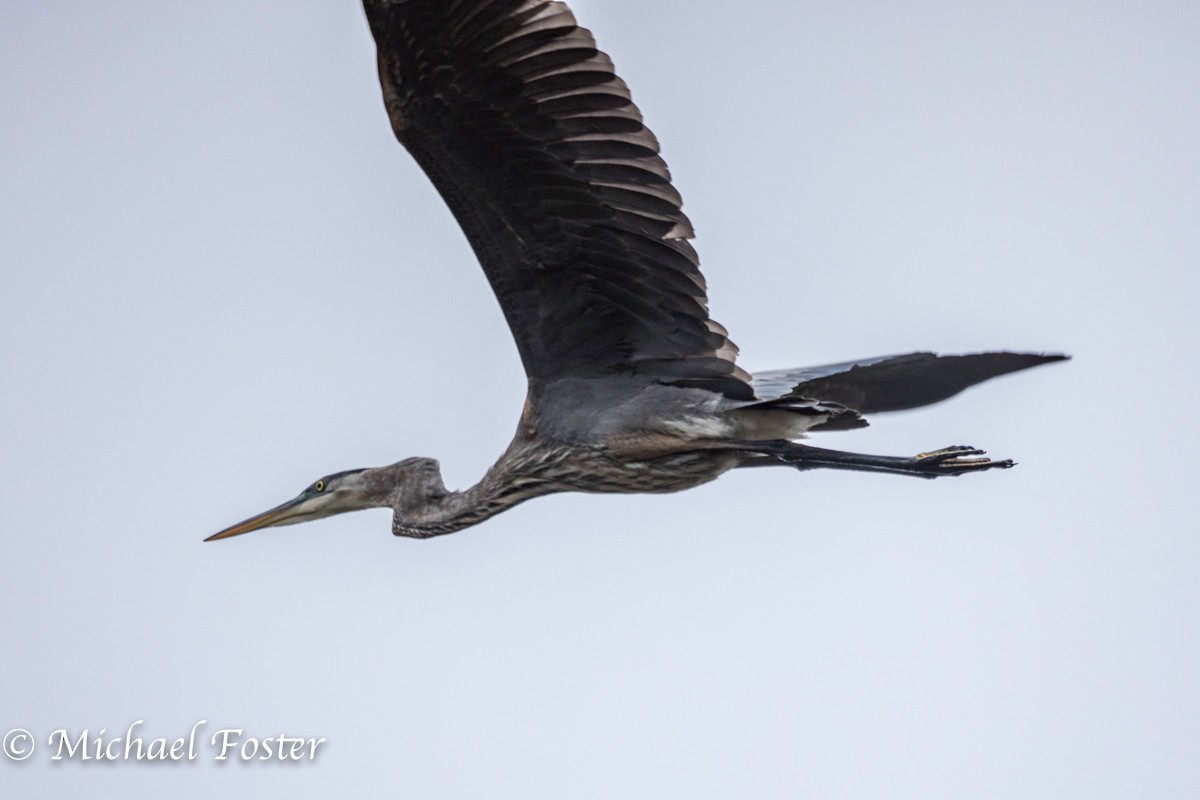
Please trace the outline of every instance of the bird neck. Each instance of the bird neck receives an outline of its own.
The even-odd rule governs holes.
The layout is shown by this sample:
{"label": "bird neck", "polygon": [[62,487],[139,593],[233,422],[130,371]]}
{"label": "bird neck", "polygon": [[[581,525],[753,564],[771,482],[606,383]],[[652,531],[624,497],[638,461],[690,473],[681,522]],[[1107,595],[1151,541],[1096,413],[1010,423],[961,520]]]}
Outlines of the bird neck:
{"label": "bird neck", "polygon": [[547,461],[522,458],[510,448],[476,485],[464,491],[447,490],[443,484],[437,462],[426,460],[434,472],[417,491],[403,491],[394,501],[393,533],[400,536],[427,538],[457,531],[482,522],[528,499],[563,490],[550,478]]}

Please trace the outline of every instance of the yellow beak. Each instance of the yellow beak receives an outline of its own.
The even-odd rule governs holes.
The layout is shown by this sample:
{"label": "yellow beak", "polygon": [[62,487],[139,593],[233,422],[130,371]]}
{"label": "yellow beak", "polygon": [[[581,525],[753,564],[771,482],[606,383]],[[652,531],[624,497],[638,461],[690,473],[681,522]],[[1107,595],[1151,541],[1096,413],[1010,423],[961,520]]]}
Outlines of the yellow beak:
{"label": "yellow beak", "polygon": [[312,509],[304,509],[305,501],[312,499],[302,495],[302,496],[236,524],[208,537],[203,541],[212,541],[228,538],[268,527],[302,522],[311,517]]}

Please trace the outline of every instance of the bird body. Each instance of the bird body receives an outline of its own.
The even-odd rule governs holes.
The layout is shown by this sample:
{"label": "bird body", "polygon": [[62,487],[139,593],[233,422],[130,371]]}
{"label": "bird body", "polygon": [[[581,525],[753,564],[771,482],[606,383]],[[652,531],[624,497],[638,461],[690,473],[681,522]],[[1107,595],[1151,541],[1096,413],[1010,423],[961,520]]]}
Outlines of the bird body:
{"label": "bird body", "polygon": [[392,507],[396,535],[427,538],[472,526],[527,499],[556,492],[675,492],[703,484],[738,466],[787,466],[802,470],[826,468],[936,477],[1012,466],[1012,461],[982,459],[982,451],[960,445],[907,457],[876,456],[822,449],[798,442],[810,432],[843,430],[866,425],[865,415],[928,405],[992,377],[1062,359],[1066,356],[1000,352],[951,356],[917,353],[751,375],[736,364],[737,350],[724,327],[710,318],[690,224],[654,137],[609,60],[562,2],[551,0],[363,0],[377,50],[383,100],[393,131],[437,187],[475,251],[512,331],[530,386],[513,442],[478,484],[463,492],[447,490],[435,460],[412,457],[389,466],[336,473],[316,481],[297,498],[211,536],[212,540],[370,507]]}

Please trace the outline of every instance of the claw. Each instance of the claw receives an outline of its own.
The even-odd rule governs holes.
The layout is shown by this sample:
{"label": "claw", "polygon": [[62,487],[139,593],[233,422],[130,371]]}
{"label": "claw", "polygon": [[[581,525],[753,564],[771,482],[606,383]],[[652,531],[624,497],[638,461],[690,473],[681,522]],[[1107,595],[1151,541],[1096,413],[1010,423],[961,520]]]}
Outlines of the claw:
{"label": "claw", "polygon": [[932,458],[945,458],[953,456],[972,455],[984,455],[985,451],[970,446],[958,445],[945,447],[939,450],[921,453],[917,454],[914,458],[917,460],[924,460]]}

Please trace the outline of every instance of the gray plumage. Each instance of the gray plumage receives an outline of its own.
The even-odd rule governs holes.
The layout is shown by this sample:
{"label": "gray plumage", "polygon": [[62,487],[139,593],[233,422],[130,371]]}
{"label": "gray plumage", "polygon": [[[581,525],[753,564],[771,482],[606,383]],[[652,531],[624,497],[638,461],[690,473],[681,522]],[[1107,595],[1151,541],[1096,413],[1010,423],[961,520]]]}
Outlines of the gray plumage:
{"label": "gray plumage", "polygon": [[720,324],[709,318],[705,287],[687,218],[655,139],[609,60],[563,3],[543,0],[364,0],[376,46],[384,102],[393,130],[433,182],[465,232],[503,309],[528,377],[528,397],[514,441],[480,483],[463,493],[446,489],[436,461],[414,457],[386,467],[338,473],[319,480],[292,501],[211,536],[212,540],[363,508],[391,507],[395,534],[423,538],[460,530],[530,498],[554,492],[672,492],[696,486],[738,466],[784,465],[800,469],[828,468],[934,477],[1012,466],[968,447],[945,448],[909,458],[845,453],[797,443],[809,430],[838,430],[866,425],[863,415],[935,403],[986,379],[1066,357],[998,352],[955,356],[915,353],[750,376],[736,364],[737,350]]}

